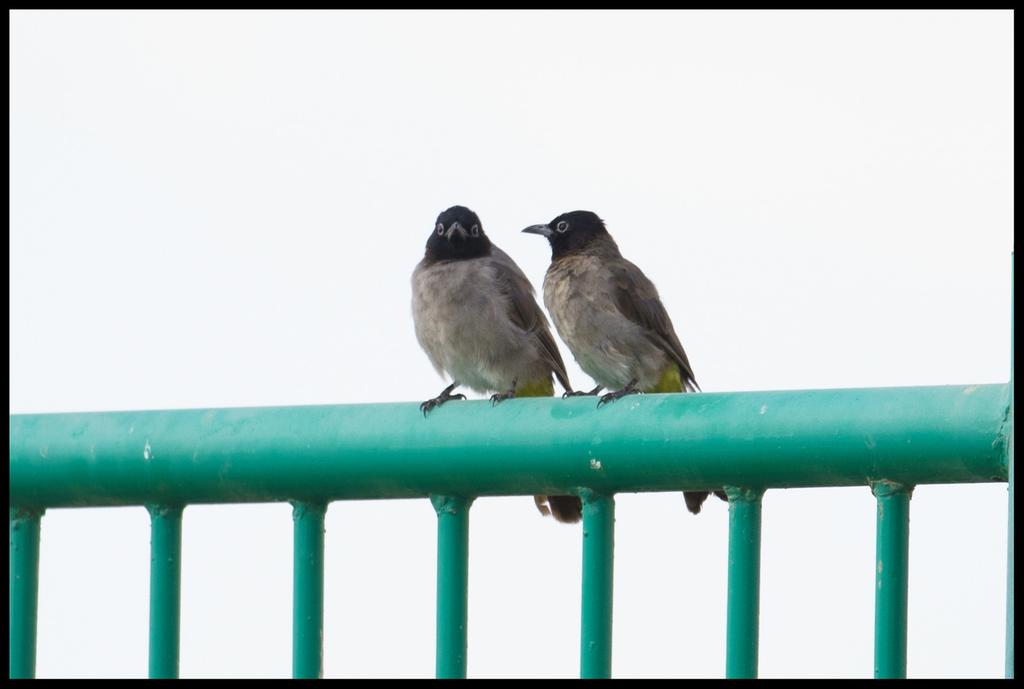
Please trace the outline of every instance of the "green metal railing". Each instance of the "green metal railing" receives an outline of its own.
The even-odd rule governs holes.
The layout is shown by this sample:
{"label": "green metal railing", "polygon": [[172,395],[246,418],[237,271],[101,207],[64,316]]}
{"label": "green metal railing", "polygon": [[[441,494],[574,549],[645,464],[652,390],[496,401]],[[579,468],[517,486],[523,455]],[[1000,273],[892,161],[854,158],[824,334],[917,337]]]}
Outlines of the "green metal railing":
{"label": "green metal railing", "polygon": [[[825,486],[869,486],[877,498],[875,677],[906,676],[907,578],[910,491],[917,484],[1010,481],[1010,533],[1012,537],[1012,385],[987,385],[766,392],[643,395],[598,410],[588,398],[512,400],[493,408],[488,402],[453,402],[423,418],[416,404],[390,404],[31,415],[10,416],[10,677],[34,677],[40,519],[47,508],[146,505],[152,519],[150,677],[178,676],[182,509],[189,504],[291,501],[294,510],[293,676],[319,677],[322,669],[324,514],[333,500],[430,497],[438,515],[436,676],[466,676],[469,509],[475,498],[502,495],[577,494],[583,499],[581,677],[611,676],[614,494],[624,492],[726,489],[730,503],[726,676],[739,678],[757,675],[761,498],[766,489]],[[1006,676],[1012,676],[1012,538],[1009,542]]]}

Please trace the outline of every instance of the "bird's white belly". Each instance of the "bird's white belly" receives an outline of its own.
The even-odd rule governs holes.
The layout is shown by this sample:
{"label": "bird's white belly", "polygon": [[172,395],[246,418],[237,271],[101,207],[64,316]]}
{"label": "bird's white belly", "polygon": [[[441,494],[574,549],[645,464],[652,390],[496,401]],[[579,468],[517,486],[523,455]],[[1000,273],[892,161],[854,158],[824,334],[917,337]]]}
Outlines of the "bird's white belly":
{"label": "bird's white belly", "polygon": [[507,305],[497,292],[481,289],[480,280],[487,275],[481,266],[447,264],[443,266],[431,266],[418,273],[413,280],[413,313],[417,336],[436,370],[449,374],[452,379],[478,392],[495,392],[509,389],[519,370],[527,367],[532,350],[524,332],[511,323],[507,314]]}
{"label": "bird's white belly", "polygon": [[611,299],[600,282],[579,277],[589,266],[579,265],[547,274],[544,285],[544,300],[559,335],[568,346],[582,369],[598,383],[606,388],[619,389],[631,380],[635,356],[624,344],[621,336],[636,328],[617,312],[600,304]]}

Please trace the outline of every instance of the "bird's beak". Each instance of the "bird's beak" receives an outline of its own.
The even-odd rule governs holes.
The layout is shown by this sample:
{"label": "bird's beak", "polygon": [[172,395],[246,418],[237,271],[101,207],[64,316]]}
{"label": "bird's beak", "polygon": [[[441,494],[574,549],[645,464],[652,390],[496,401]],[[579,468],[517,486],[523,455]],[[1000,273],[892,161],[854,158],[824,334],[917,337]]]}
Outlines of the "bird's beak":
{"label": "bird's beak", "polygon": [[528,227],[522,230],[521,232],[541,235],[549,238],[554,234],[549,225],[545,224],[541,224]]}
{"label": "bird's beak", "polygon": [[457,220],[449,228],[446,234],[446,238],[450,241],[452,240],[453,236],[456,232],[459,234],[460,238],[464,240],[468,237],[468,233],[461,225]]}

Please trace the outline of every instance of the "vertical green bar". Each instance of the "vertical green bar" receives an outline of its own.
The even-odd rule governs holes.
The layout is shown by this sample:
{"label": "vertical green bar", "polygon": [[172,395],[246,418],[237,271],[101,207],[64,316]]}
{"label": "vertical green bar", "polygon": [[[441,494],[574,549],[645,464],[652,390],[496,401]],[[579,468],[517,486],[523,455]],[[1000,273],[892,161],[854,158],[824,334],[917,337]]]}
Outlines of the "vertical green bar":
{"label": "vertical green bar", "polygon": [[726,487],[729,503],[728,585],[727,624],[726,677],[730,679],[756,678],[758,669],[760,554],[762,491],[735,487]]}
{"label": "vertical green bar", "polygon": [[326,510],[326,504],[293,502],[294,540],[293,569],[293,677],[297,679],[316,679],[322,676],[323,587],[324,575],[324,521]]}
{"label": "vertical green bar", "polygon": [[151,505],[147,507],[151,517],[151,550],[149,676],[154,679],[177,678],[179,669],[180,599],[181,532],[183,506],[171,506]]}
{"label": "vertical green bar", "polygon": [[1011,375],[1011,406],[1008,451],[1009,479],[1008,498],[1009,502],[1008,517],[1008,543],[1006,617],[1005,675],[1008,680],[1014,678],[1014,622],[1013,617],[1014,607],[1014,554],[1013,550],[1014,536],[1014,499],[1013,495],[1014,489],[1013,429],[1012,377]]}
{"label": "vertical green bar", "polygon": [[1005,676],[1009,679],[1014,678],[1014,624],[1013,620],[1014,602],[1014,586],[1013,582],[1014,564],[1014,470],[1013,437],[1014,398],[1013,389],[1014,380],[1013,297],[1014,263],[1014,256],[1011,252],[1011,340],[1009,420],[1007,452],[1008,472],[1008,541],[1007,574],[1005,657]]}
{"label": "vertical green bar", "polygon": [[437,586],[436,651],[436,678],[465,678],[467,663],[467,616],[469,509],[473,500],[459,497],[432,496],[431,500],[438,517]]}
{"label": "vertical green bar", "polygon": [[40,525],[42,511],[31,511],[13,508],[9,509],[10,532],[9,553],[10,557],[9,602],[10,621],[9,626],[9,677],[13,679],[29,679],[35,677]]}
{"label": "vertical green bar", "polygon": [[582,604],[580,676],[585,679],[611,678],[612,660],[613,585],[615,504],[613,496],[600,496],[586,490],[581,496],[583,504]]}
{"label": "vertical green bar", "polygon": [[908,584],[909,508],[912,488],[888,481],[880,481],[872,484],[872,491],[877,499],[876,546],[875,664],[874,674],[876,679],[906,679]]}

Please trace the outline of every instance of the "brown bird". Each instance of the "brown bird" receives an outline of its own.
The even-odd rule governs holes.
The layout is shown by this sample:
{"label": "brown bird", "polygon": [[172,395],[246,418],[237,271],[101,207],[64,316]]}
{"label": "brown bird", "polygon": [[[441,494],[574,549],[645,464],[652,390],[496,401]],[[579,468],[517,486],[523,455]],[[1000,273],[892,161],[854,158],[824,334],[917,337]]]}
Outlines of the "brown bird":
{"label": "brown bird", "polygon": [[[699,389],[690,363],[654,285],[637,266],[622,257],[617,245],[598,216],[590,211],[574,211],[560,215],[547,224],[530,226],[524,232],[542,235],[548,239],[552,250],[552,261],[545,276],[543,296],[557,331],[568,346],[582,369],[600,385],[591,394],[606,386],[610,391],[599,399],[598,406],[637,393],[693,392]],[[707,491],[685,491],[684,498],[690,512],[697,514],[708,495]],[[717,496],[726,501],[725,492],[715,491]]]}
{"label": "brown bird", "polygon": [[[465,397],[451,392],[461,384],[481,393],[493,392],[492,405],[514,397],[550,396],[554,394],[553,374],[566,391],[572,391],[563,361],[528,278],[509,256],[489,240],[477,215],[467,207],[455,206],[441,212],[432,228],[424,256],[412,273],[412,310],[417,339],[438,373],[450,375],[453,382],[436,397],[420,405],[424,415],[451,400]],[[536,496],[534,501],[541,513],[566,523],[578,522],[583,512],[578,496]]]}

